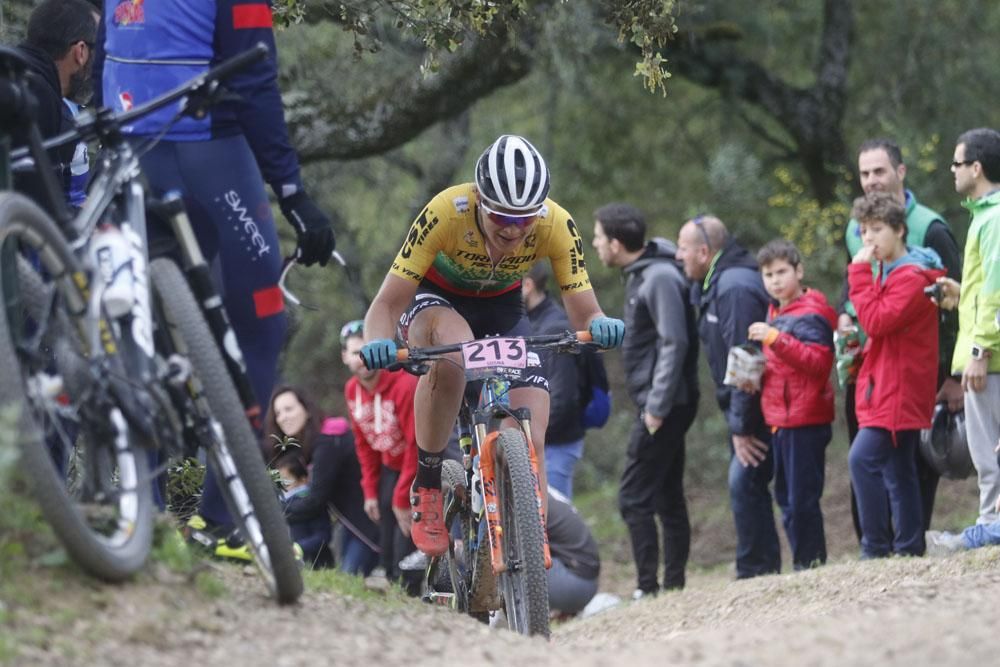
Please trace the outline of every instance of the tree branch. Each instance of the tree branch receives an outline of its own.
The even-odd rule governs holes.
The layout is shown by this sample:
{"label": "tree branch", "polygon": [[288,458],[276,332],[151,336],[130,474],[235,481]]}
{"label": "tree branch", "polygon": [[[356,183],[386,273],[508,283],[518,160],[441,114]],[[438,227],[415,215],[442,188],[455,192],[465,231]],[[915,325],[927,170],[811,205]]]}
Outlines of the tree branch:
{"label": "tree branch", "polygon": [[392,81],[382,88],[374,91],[364,100],[351,106],[340,106],[326,100],[311,100],[301,105],[293,104],[289,111],[291,131],[303,163],[328,159],[352,159],[385,152],[410,140],[435,123],[459,115],[479,99],[519,80],[529,73],[532,61],[527,48],[511,46],[505,36],[470,40],[458,53],[442,61],[440,70],[427,78],[415,71],[410,78]]}

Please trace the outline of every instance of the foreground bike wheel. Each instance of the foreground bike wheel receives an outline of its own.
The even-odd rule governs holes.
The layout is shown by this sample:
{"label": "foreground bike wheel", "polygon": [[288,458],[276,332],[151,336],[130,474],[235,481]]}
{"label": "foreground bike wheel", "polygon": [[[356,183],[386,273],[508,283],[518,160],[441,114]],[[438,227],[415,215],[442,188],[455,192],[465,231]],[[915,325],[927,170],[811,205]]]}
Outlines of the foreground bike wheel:
{"label": "foreground bike wheel", "polygon": [[301,595],[303,587],[301,572],[293,551],[290,534],[272,481],[259,453],[254,436],[220,352],[184,277],[172,260],[158,259],[150,263],[150,273],[160,317],[157,326],[165,330],[167,344],[173,349],[160,351],[167,354],[178,354],[190,362],[191,372],[188,387],[201,414],[194,417],[211,425],[212,432],[206,442],[208,458],[215,470],[231,516],[254,555],[254,561],[272,594],[282,604],[294,603]]}
{"label": "foreground bike wheel", "polygon": [[549,615],[547,578],[544,560],[544,535],[539,517],[533,474],[526,442],[522,432],[516,429],[506,429],[498,435],[496,451],[496,469],[497,497],[500,509],[504,558],[507,568],[498,577],[509,627],[520,634],[549,636]]}
{"label": "foreground bike wheel", "polygon": [[16,415],[20,461],[42,513],[74,562],[91,575],[114,583],[128,578],[143,566],[150,550],[153,532],[153,506],[147,452],[136,431],[129,426],[118,397],[108,381],[109,375],[126,376],[114,355],[113,329],[105,330],[106,366],[93,367],[85,334],[73,323],[71,313],[80,312],[86,302],[76,279],[82,274],[60,231],[42,210],[25,198],[9,192],[0,194],[0,289],[4,305],[0,312],[0,407]]}

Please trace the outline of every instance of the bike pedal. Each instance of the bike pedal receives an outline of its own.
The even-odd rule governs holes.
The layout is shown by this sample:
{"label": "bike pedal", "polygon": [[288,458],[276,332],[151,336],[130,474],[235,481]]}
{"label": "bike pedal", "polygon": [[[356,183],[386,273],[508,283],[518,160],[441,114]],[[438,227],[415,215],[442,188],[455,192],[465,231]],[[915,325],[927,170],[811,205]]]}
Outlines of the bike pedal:
{"label": "bike pedal", "polygon": [[422,600],[427,603],[437,606],[441,606],[454,608],[456,605],[456,597],[454,593],[440,592],[432,591],[422,596]]}

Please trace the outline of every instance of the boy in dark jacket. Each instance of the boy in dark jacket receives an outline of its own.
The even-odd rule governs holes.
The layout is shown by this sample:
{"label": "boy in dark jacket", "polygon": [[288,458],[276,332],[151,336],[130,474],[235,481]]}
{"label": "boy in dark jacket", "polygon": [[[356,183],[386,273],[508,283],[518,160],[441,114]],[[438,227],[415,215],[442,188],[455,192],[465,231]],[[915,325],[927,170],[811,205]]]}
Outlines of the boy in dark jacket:
{"label": "boy in dark jacket", "polygon": [[822,292],[804,287],[801,282],[804,270],[799,253],[793,244],[778,238],[764,246],[757,254],[765,289],[775,301],[770,305],[766,322],[754,322],[748,329],[748,339],[763,343],[766,362],[761,391],[761,406],[766,423],[771,427],[775,466],[775,498],[782,511],[783,523],[790,544],[795,570],[804,569],[827,562],[823,518],[820,505],[824,484],[825,450],[832,437],[831,423],[834,417],[834,400],[830,374],[834,358],[833,330],[836,325],[836,314]]}
{"label": "boy in dark jacket", "polygon": [[[860,222],[863,245],[848,268],[849,294],[860,323],[869,337],[863,351],[863,360],[856,384],[856,410],[860,429],[850,449],[849,463],[862,531],[862,558],[884,557],[890,554],[923,555],[924,549],[922,509],[914,455],[921,429],[930,427],[935,402],[937,369],[929,360],[937,359],[938,347],[937,307],[924,295],[924,289],[945,273],[934,250],[906,246],[905,209],[888,194],[875,192],[854,201],[853,217]],[[890,534],[888,513],[891,502],[896,534]],[[879,265],[875,277],[872,273],[872,261]]]}

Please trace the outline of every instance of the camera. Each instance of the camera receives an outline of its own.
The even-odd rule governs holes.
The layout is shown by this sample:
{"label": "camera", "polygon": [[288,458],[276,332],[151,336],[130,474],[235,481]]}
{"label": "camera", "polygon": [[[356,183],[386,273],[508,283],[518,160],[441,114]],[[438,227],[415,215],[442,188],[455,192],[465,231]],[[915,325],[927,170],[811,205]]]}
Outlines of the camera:
{"label": "camera", "polygon": [[929,298],[940,304],[943,297],[943,285],[939,283],[935,283],[924,288],[923,293]]}

